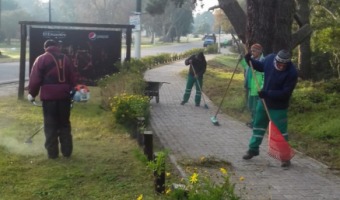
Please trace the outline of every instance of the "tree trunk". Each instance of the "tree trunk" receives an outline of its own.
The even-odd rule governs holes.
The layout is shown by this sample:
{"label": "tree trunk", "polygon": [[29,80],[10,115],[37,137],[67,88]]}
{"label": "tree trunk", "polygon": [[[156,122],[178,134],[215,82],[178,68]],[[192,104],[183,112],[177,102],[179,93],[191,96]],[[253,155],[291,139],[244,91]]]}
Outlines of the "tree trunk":
{"label": "tree trunk", "polygon": [[247,43],[249,46],[255,43],[260,43],[263,47],[265,55],[273,52],[277,52],[282,49],[290,49],[292,28],[293,14],[295,10],[294,6],[294,0],[247,0],[248,25],[247,30]]}
{"label": "tree trunk", "polygon": [[[311,49],[310,44],[311,36],[309,33],[309,36],[300,44],[299,49],[299,58],[298,67],[300,70],[300,76],[305,79],[310,79],[312,76],[311,71],[312,73],[311,62]],[[309,7],[309,0],[298,0],[299,7],[298,11],[299,21],[300,22],[299,26],[309,25],[310,10]]]}
{"label": "tree trunk", "polygon": [[246,41],[246,34],[245,36],[246,30],[246,20],[247,20],[245,12],[242,9],[237,1],[238,0],[218,0],[220,7],[224,12],[233,26],[235,31],[238,36],[242,41],[244,44]]}

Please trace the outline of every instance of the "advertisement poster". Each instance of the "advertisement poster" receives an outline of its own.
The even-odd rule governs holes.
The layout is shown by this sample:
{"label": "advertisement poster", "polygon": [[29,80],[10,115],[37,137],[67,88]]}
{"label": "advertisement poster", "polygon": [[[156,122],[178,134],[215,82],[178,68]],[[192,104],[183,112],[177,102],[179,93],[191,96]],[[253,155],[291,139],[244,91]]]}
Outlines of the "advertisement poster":
{"label": "advertisement poster", "polygon": [[30,52],[30,67],[32,66],[35,59],[40,55],[44,53],[43,44],[48,39],[52,39],[58,42],[61,48],[63,53],[67,55],[73,63],[79,76],[79,83],[90,85],[95,85],[96,81],[97,80],[107,75],[117,72],[119,70],[113,65],[117,62],[121,60],[121,31],[102,30],[64,29],[33,28],[32,28],[31,27],[29,32],[30,40],[30,46],[29,44]]}

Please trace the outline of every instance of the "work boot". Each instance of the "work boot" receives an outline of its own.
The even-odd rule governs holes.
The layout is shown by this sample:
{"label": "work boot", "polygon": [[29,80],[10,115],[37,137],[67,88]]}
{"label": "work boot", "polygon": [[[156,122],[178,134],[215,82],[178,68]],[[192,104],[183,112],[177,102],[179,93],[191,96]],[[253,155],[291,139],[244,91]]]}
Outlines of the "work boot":
{"label": "work boot", "polygon": [[254,156],[258,156],[259,154],[259,152],[251,151],[249,150],[245,153],[247,154],[243,156],[244,161],[245,160],[248,160],[254,157]]}
{"label": "work boot", "polygon": [[282,161],[281,163],[281,167],[286,168],[288,168],[291,164],[290,160],[286,161]]}

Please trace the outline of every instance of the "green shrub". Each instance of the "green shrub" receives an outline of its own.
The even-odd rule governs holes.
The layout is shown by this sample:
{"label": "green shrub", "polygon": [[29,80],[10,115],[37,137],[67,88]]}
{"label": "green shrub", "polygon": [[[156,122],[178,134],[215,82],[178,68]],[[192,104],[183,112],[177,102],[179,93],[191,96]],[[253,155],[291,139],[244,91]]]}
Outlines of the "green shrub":
{"label": "green shrub", "polygon": [[149,169],[150,169],[158,175],[160,175],[165,172],[166,167],[165,165],[167,157],[169,152],[167,151],[160,151],[155,153],[155,159],[148,162],[147,165]]}
{"label": "green shrub", "polygon": [[192,55],[197,54],[200,52],[204,52],[204,49],[202,48],[196,48],[192,49],[181,54],[180,53],[181,58],[186,58]]}
{"label": "green shrub", "polygon": [[137,118],[140,117],[144,117],[146,122],[148,122],[149,116],[150,115],[149,108],[149,98],[145,96],[139,95],[122,94],[111,98],[110,105],[112,111],[114,115],[116,121],[120,124],[129,126],[133,126],[137,125]]}
{"label": "green shrub", "polygon": [[331,80],[324,83],[323,86],[323,90],[327,93],[338,93],[339,95],[340,91],[340,79],[331,79]]}
{"label": "green shrub", "polygon": [[218,45],[216,44],[212,44],[214,45],[209,45],[206,47],[204,52],[208,54],[211,54],[219,52],[218,51]]}
{"label": "green shrub", "polygon": [[101,89],[102,103],[103,108],[109,108],[110,99],[115,96],[126,93],[129,94],[134,94],[143,95],[146,84],[143,77],[143,74],[147,68],[146,64],[140,60],[133,59],[129,62],[126,62],[117,64],[118,68],[119,68],[120,72],[105,77],[98,81],[98,85]]}

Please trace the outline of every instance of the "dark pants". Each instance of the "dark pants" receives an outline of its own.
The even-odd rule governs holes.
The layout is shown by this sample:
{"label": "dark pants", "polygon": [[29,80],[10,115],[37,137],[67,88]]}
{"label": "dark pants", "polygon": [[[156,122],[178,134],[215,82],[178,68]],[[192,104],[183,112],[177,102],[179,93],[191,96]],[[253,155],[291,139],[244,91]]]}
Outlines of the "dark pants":
{"label": "dark pants", "polygon": [[70,100],[59,100],[57,101],[43,101],[44,128],[45,136],[46,137],[45,146],[49,158],[57,158],[59,154],[59,143],[60,141],[61,151],[63,156],[67,157],[71,156],[73,147],[72,137],[71,133],[70,114],[71,104]]}
{"label": "dark pants", "polygon": [[195,78],[193,75],[189,74],[188,74],[186,86],[185,92],[183,98],[183,102],[187,103],[190,97],[192,88],[195,83],[196,90],[195,99],[195,104],[198,105],[200,104],[201,98],[201,92],[200,88],[202,88],[203,82],[203,76]]}

